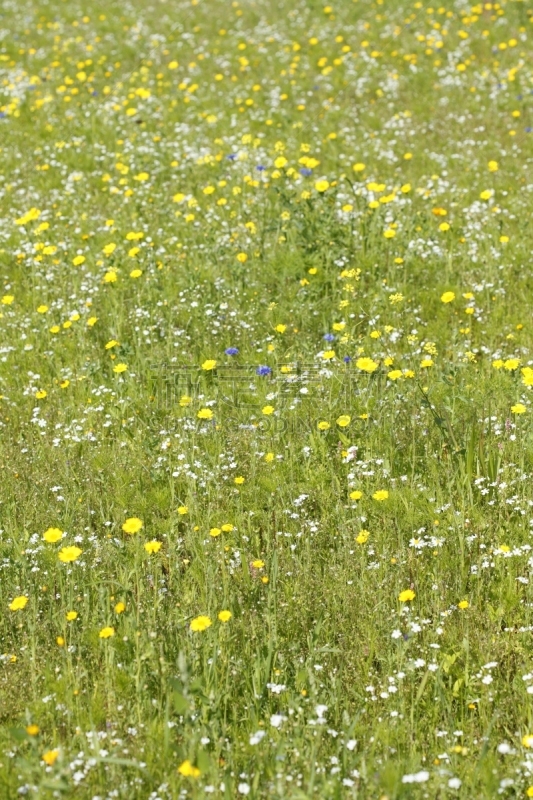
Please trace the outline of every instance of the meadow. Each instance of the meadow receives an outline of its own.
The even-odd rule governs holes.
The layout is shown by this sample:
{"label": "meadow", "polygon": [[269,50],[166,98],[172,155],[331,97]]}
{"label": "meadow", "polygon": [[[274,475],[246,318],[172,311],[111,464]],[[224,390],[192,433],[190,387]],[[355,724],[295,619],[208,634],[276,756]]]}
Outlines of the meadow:
{"label": "meadow", "polygon": [[122,0],[2,0],[0,21],[0,797],[148,800],[261,798],[395,800],[533,797],[533,271],[533,6],[521,0],[493,2],[385,0]]}

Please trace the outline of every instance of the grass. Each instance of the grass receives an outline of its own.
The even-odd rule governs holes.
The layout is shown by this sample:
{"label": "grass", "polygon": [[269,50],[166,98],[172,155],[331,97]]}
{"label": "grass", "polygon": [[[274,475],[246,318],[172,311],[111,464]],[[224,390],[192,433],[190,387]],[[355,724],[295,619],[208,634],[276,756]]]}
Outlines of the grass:
{"label": "grass", "polygon": [[526,2],[479,3],[346,0],[329,6],[310,2],[68,2],[21,2],[2,5],[0,52],[0,567],[0,793],[2,797],[167,800],[171,798],[508,798],[533,796],[532,527],[533,492],[531,272],[533,16]]}

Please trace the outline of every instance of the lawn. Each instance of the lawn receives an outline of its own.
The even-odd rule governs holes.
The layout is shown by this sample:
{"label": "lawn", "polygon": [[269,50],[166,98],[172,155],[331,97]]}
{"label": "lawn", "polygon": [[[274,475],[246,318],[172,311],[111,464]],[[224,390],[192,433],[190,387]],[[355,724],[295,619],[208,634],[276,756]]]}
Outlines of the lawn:
{"label": "lawn", "polygon": [[4,0],[0,19],[0,797],[91,800],[271,799],[399,800],[533,797],[533,6],[520,0],[494,2],[379,0],[238,0],[89,0]]}

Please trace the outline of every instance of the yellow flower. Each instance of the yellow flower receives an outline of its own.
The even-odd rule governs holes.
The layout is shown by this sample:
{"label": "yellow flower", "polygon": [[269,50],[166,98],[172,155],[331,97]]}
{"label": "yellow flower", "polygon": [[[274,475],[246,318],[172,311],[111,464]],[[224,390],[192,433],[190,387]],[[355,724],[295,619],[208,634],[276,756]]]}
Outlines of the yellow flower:
{"label": "yellow flower", "polygon": [[450,224],[447,222],[443,222],[439,224],[439,230],[442,232],[447,232],[450,228]]}
{"label": "yellow flower", "polygon": [[362,491],[357,490],[355,490],[351,492],[349,496],[351,500],[355,501],[360,500],[363,495]]}
{"label": "yellow flower", "polygon": [[43,304],[37,308],[37,312],[41,314],[42,314],[46,313],[49,309],[49,307],[47,305]]}
{"label": "yellow flower", "polygon": [[455,293],[451,291],[446,291],[448,292],[443,293],[440,299],[442,303],[447,304],[451,302],[455,299]]}
{"label": "yellow flower", "polygon": [[362,371],[369,373],[373,373],[378,367],[378,363],[372,359],[367,357],[361,357],[356,362],[356,367]]}
{"label": "yellow flower", "polygon": [[0,302],[5,305],[10,305],[12,304],[14,300],[14,296],[10,295],[5,295],[1,298]]}
{"label": "yellow flower", "polygon": [[265,415],[269,415],[273,414],[275,410],[273,406],[269,405],[267,405],[262,408],[262,413]]}
{"label": "yellow flower", "polygon": [[111,255],[114,251],[116,248],[116,244],[114,243],[110,243],[106,245],[105,245],[103,249],[103,253],[106,255]]}
{"label": "yellow flower", "polygon": [[63,535],[63,533],[60,529],[56,528],[50,528],[45,531],[43,535],[43,539],[48,543],[55,543],[61,539]]}
{"label": "yellow flower", "polygon": [[521,403],[517,403],[511,407],[511,412],[514,414],[523,414],[527,412],[526,406]]}
{"label": "yellow flower", "polygon": [[491,190],[485,190],[480,193],[480,199],[485,200],[489,200],[493,195],[493,191]]}
{"label": "yellow flower", "polygon": [[124,603],[120,601],[114,606],[114,610],[116,614],[120,614],[124,612],[126,607]]}
{"label": "yellow flower", "polygon": [[214,538],[218,537],[221,533],[222,532],[220,528],[214,527],[215,528],[211,528],[209,532],[209,535]]}
{"label": "yellow flower", "polygon": [[65,645],[65,641],[63,637],[62,636],[58,636],[57,638],[56,636],[56,643],[59,647],[63,647]]}
{"label": "yellow flower", "polygon": [[521,369],[522,376],[523,376],[522,380],[525,386],[533,386],[533,369],[530,367],[525,367]]}
{"label": "yellow flower", "polygon": [[533,798],[533,786],[530,786],[526,791],[526,796],[530,798]]}
{"label": "yellow flower", "polygon": [[368,530],[361,530],[357,536],[355,541],[359,544],[365,544],[368,539],[370,534]]}
{"label": "yellow flower", "polygon": [[378,490],[372,495],[373,499],[380,502],[385,500],[389,498],[389,494],[388,490]]}
{"label": "yellow flower", "polygon": [[402,371],[398,369],[397,370],[393,370],[391,371],[387,374],[387,378],[390,380],[395,381],[401,377],[402,377]]}
{"label": "yellow flower", "polygon": [[365,167],[365,164],[363,163],[358,162],[353,165],[353,171],[355,172],[359,172],[364,171]]}
{"label": "yellow flower", "polygon": [[203,408],[198,411],[197,416],[200,419],[210,420],[213,418],[213,414],[212,410],[207,408]]}
{"label": "yellow flower", "polygon": [[232,616],[232,612],[228,610],[223,610],[218,613],[218,618],[221,622],[226,623],[230,620]]}
{"label": "yellow flower", "polygon": [[533,747],[533,735],[531,734],[527,734],[522,737],[522,744],[524,747],[531,748]]}
{"label": "yellow flower", "polygon": [[38,735],[39,731],[40,730],[38,725],[34,724],[31,724],[26,727],[26,733],[30,736],[34,736]]}
{"label": "yellow flower", "polygon": [[9,610],[16,611],[21,610],[25,608],[28,602],[28,596],[16,596],[13,600],[9,605]]}
{"label": "yellow flower", "polygon": [[330,427],[330,423],[326,421],[320,421],[317,426],[319,430],[324,431],[328,430]]}
{"label": "yellow flower", "polygon": [[113,637],[115,635],[115,631],[113,627],[109,626],[102,628],[99,632],[99,638],[105,639]]}
{"label": "yellow flower", "polygon": [[53,766],[55,763],[59,755],[59,749],[55,749],[44,752],[41,758],[48,766]]}
{"label": "yellow flower", "polygon": [[282,334],[286,332],[287,327],[285,324],[281,324],[281,323],[275,326],[276,333],[277,332]]}
{"label": "yellow flower", "polygon": [[113,339],[112,339],[105,344],[105,350],[109,350],[119,345],[119,343],[117,340]]}
{"label": "yellow flower", "polygon": [[458,608],[462,610],[464,610],[468,608],[469,607],[469,603],[466,599],[461,601],[458,604]]}
{"label": "yellow flower", "polygon": [[351,418],[349,415],[341,415],[336,419],[336,424],[340,427],[346,427],[350,424]]}
{"label": "yellow flower", "polygon": [[242,476],[238,476],[234,478],[234,482],[236,485],[240,485],[244,484],[245,480],[246,479]]}
{"label": "yellow flower", "polygon": [[35,393],[36,400],[37,399],[42,399],[46,398],[47,394],[48,393],[44,390],[40,390]]}
{"label": "yellow flower", "polygon": [[73,621],[78,618],[78,614],[76,611],[72,610],[67,612],[66,617],[67,621]]}
{"label": "yellow flower", "polygon": [[140,277],[142,274],[142,270],[137,268],[137,269],[132,270],[129,274],[131,278],[135,279]]}
{"label": "yellow flower", "polygon": [[87,325],[90,327],[93,327],[96,323],[98,320],[98,318],[93,316],[94,317],[90,317],[87,321]]}
{"label": "yellow flower", "polygon": [[78,266],[83,264],[85,262],[85,258],[83,255],[79,255],[74,258],[72,262],[74,266]]}
{"label": "yellow flower", "polygon": [[271,452],[269,452],[265,454],[264,459],[266,463],[270,463],[274,460],[275,456],[275,454]]}
{"label": "yellow flower", "polygon": [[248,259],[247,253],[241,252],[237,254],[236,259],[241,263],[245,263]]}
{"label": "yellow flower", "polygon": [[177,507],[177,511],[179,515],[186,515],[188,512],[188,506],[184,505]]}
{"label": "yellow flower", "polygon": [[335,358],[335,350],[327,350],[329,351],[324,351],[322,354],[322,358],[325,360],[331,360]]}
{"label": "yellow flower", "polygon": [[494,172],[498,170],[499,166],[497,161],[493,160],[492,160],[488,162],[488,167],[489,171]]}
{"label": "yellow flower", "polygon": [[323,179],[316,182],[315,183],[315,189],[320,193],[326,192],[330,185],[328,181]]}
{"label": "yellow flower", "polygon": [[394,238],[396,235],[396,231],[393,229],[389,229],[384,230],[383,236],[388,239]]}
{"label": "yellow flower", "polygon": [[154,540],[145,543],[144,546],[145,551],[149,554],[157,553],[160,549],[162,545],[161,541]]}
{"label": "yellow flower", "polygon": [[212,621],[209,617],[204,615],[200,615],[192,620],[190,623],[190,630],[194,632],[202,632],[212,625]]}
{"label": "yellow flower", "polygon": [[261,559],[257,559],[252,562],[252,567],[255,569],[261,569],[265,566],[265,562]]}
{"label": "yellow flower", "polygon": [[58,557],[61,562],[65,563],[69,563],[75,561],[82,554],[82,550],[78,547],[74,545],[75,546],[67,546],[62,548],[59,552]]}
{"label": "yellow flower", "polygon": [[199,777],[201,773],[199,769],[192,764],[189,760],[185,760],[178,768],[178,771],[182,776],[195,778]]}
{"label": "yellow flower", "polygon": [[210,371],[215,369],[217,364],[216,360],[208,359],[209,360],[205,360],[202,364],[202,369],[206,371]]}
{"label": "yellow flower", "polygon": [[399,594],[398,598],[400,602],[408,602],[412,601],[415,597],[415,592],[411,589],[407,589],[403,591]]}
{"label": "yellow flower", "polygon": [[125,372],[128,368],[126,364],[124,363],[119,363],[113,367],[113,372],[117,373],[118,374]]}
{"label": "yellow flower", "polygon": [[127,534],[133,535],[139,532],[143,526],[143,523],[141,519],[134,517],[133,518],[129,518],[124,522],[122,526],[122,530]]}
{"label": "yellow flower", "polygon": [[433,359],[429,357],[425,357],[420,363],[420,367],[423,368],[428,368],[433,367],[434,363]]}
{"label": "yellow flower", "polygon": [[517,369],[520,363],[520,360],[516,358],[512,358],[506,360],[503,365],[504,369],[508,371],[513,371]]}

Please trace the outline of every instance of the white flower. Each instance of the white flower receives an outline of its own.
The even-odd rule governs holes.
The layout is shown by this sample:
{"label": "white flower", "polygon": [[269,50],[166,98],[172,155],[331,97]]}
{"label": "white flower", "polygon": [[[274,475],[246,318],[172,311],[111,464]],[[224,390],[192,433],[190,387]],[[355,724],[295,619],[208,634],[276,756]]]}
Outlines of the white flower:
{"label": "white flower", "polygon": [[270,724],[274,727],[276,728],[280,728],[284,720],[287,718],[280,714],[272,714],[270,718]]}
{"label": "white flower", "polygon": [[350,739],[346,744],[347,749],[351,751],[352,751],[356,748],[357,744],[357,741],[354,739]]}
{"label": "white flower", "polygon": [[402,783],[406,784],[415,783],[423,783],[428,781],[430,776],[428,771],[423,770],[417,773],[404,775],[402,778]]}
{"label": "white flower", "polygon": [[462,786],[462,782],[459,778],[455,777],[448,780],[448,787],[452,789],[458,789]]}
{"label": "white flower", "polygon": [[246,783],[242,782],[238,784],[238,792],[243,795],[248,795],[250,791],[250,786]]}
{"label": "white flower", "polygon": [[266,734],[264,730],[258,730],[258,731],[252,734],[251,735],[249,741],[250,745],[255,745],[259,744]]}

